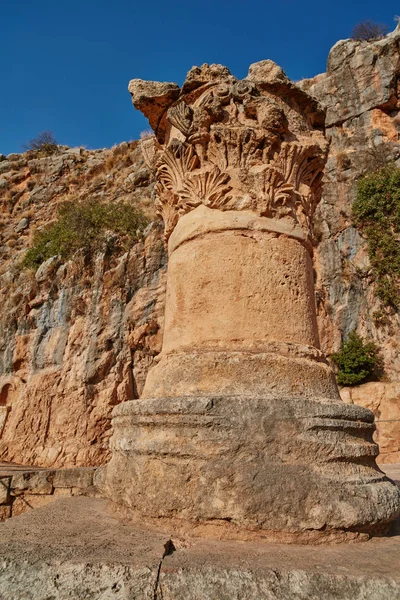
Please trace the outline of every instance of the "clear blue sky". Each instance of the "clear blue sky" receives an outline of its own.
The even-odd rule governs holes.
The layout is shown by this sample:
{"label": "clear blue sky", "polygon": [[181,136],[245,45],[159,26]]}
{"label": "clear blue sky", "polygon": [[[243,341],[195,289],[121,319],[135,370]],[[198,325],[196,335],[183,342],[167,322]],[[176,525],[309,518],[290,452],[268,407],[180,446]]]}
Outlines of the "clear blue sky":
{"label": "clear blue sky", "polygon": [[133,78],[182,82],[186,73],[192,66],[215,62],[225,64],[236,77],[245,77],[249,64],[267,58],[275,60],[293,80],[313,76],[324,71],[329,48],[338,40],[349,37],[353,25],[366,18],[388,25],[390,31],[395,28],[394,15],[400,11],[399,2],[368,0],[246,0],[189,0],[185,1],[133,0],[0,0],[0,153],[21,152],[21,144],[44,130],[52,130],[58,141],[69,146],[84,145],[89,148],[108,147],[125,140],[137,139],[141,131],[148,128],[146,120],[133,109],[127,89],[127,82]]}

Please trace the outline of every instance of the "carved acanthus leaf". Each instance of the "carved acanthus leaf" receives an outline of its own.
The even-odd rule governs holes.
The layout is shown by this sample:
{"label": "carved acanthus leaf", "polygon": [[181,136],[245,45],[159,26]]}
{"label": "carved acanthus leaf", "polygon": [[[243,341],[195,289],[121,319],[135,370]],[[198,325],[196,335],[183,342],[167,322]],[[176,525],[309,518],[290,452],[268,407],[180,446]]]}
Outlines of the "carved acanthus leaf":
{"label": "carved acanthus leaf", "polygon": [[265,203],[261,214],[277,218],[290,216],[294,221],[311,230],[311,220],[322,190],[322,172],[325,158],[321,155],[321,149],[316,145],[301,146],[295,143],[283,143],[280,152],[275,154],[274,158],[264,171],[264,195]]}
{"label": "carved acanthus leaf", "polygon": [[164,222],[164,239],[167,241],[175,226],[178,221],[180,212],[179,209],[179,196],[170,191],[166,191],[160,183],[155,185],[155,189],[157,196],[156,204],[157,214],[160,215]]}
{"label": "carved acanthus leaf", "polygon": [[157,154],[161,151],[161,147],[157,140],[156,140],[155,136],[150,135],[144,138],[140,142],[140,146],[146,166],[150,169],[154,169],[157,158]]}
{"label": "carved acanthus leaf", "polygon": [[265,207],[261,213],[262,215],[270,217],[281,218],[288,215],[295,216],[295,209],[294,202],[295,192],[294,187],[292,184],[285,181],[285,177],[283,172],[272,165],[265,170],[265,196],[266,200]]}
{"label": "carved acanthus leaf", "polygon": [[193,111],[183,100],[176,105],[172,107],[168,110],[168,119],[172,125],[173,125],[187,137],[189,135],[192,123],[193,117]]}
{"label": "carved acanthus leaf", "polygon": [[250,165],[256,158],[256,150],[260,145],[264,138],[265,137],[254,129],[247,128],[241,131],[239,139],[240,157],[240,168],[247,169]]}
{"label": "carved acanthus leaf", "polygon": [[320,156],[321,150],[318,146],[312,145],[303,146],[296,143],[284,142],[278,155],[277,153],[271,163],[283,173],[284,178],[287,183],[291,183],[297,191],[303,182],[311,187],[312,182],[314,178],[320,171],[323,167],[324,161]]}
{"label": "carved acanthus leaf", "polygon": [[207,160],[217,166],[221,171],[229,169],[247,169],[257,156],[256,150],[264,139],[262,134],[258,134],[254,129],[248,128],[228,128],[219,126],[212,128],[207,149]]}
{"label": "carved acanthus leaf", "polygon": [[190,173],[184,182],[179,194],[185,201],[188,206],[196,206],[202,203],[211,208],[219,208],[222,204],[227,203],[231,196],[228,194],[232,187],[228,185],[229,177],[227,174],[221,173],[218,167],[214,167],[211,171],[199,172]]}
{"label": "carved acanthus leaf", "polygon": [[198,165],[198,158],[192,145],[174,144],[167,148],[159,157],[157,172],[157,176],[158,180],[165,189],[177,194],[181,188],[187,173],[193,170]]}
{"label": "carved acanthus leaf", "polygon": [[303,120],[301,113],[281,96],[279,90],[267,89],[252,80],[237,81],[233,76],[224,75],[221,79],[207,77],[194,87],[187,86],[178,99],[171,103],[162,117],[162,147],[155,139],[143,141],[142,148],[146,163],[156,169],[159,210],[165,222],[167,239],[181,216],[201,204],[220,210],[250,210],[256,214],[273,219],[283,219],[290,224],[303,227],[305,235],[311,232],[313,213],[321,195],[322,173],[326,158],[326,145],[322,133],[316,130],[307,135],[309,125],[306,116]]}

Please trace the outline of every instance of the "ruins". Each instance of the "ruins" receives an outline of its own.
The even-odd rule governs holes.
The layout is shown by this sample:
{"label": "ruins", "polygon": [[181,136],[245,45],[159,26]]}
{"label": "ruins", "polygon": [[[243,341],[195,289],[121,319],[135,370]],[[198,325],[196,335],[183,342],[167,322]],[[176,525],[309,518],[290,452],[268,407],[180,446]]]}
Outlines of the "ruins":
{"label": "ruins", "polygon": [[285,541],[350,539],[383,532],[400,511],[400,490],[376,467],[377,445],[373,442],[374,420],[372,412],[360,406],[345,404],[340,398],[334,376],[319,346],[314,295],[313,266],[313,214],[321,195],[321,181],[329,147],[324,136],[324,113],[307,93],[295,86],[272,60],[251,65],[247,78],[239,82],[220,64],[191,69],[181,89],[175,84],[132,80],[129,87],[134,104],[148,119],[155,134],[142,140],[142,149],[146,162],[156,173],[159,211],[164,221],[169,258],[164,336],[161,355],[148,375],[142,398],[117,405],[114,410],[111,460],[104,475],[110,497],[141,518],[174,521],[176,526],[243,539],[272,536]]}
{"label": "ruins", "polygon": [[[103,598],[169,600],[290,598],[376,600],[400,598],[400,577],[398,568],[400,492],[375,464],[378,448],[372,438],[375,427],[372,411],[342,401],[325,355],[354,319],[364,328],[375,305],[364,298],[368,281],[363,277],[363,290],[338,275],[342,257],[359,248],[354,264],[361,265],[364,242],[345,216],[352,181],[358,176],[356,156],[363,156],[378,120],[387,127],[382,107],[395,104],[399,31],[373,46],[377,61],[368,59],[371,45],[347,40],[337,44],[330,55],[328,74],[295,86],[271,60],[252,65],[247,78],[240,82],[219,64],[192,69],[181,90],[177,85],[134,80],[130,85],[134,105],[147,116],[156,135],[121,145],[109,150],[64,149],[59,156],[29,160],[18,155],[0,161],[22,206],[28,194],[45,193],[31,223],[44,224],[59,189],[79,169],[82,194],[92,197],[99,184],[91,169],[113,182],[104,200],[129,194],[130,201],[154,210],[150,192],[156,179],[158,209],[164,220],[168,262],[162,240],[162,225],[152,219],[141,241],[107,265],[105,254],[97,256],[95,274],[75,259],[60,265],[52,258],[42,264],[33,278],[21,273],[18,287],[11,288],[11,258],[3,278],[3,346],[0,352],[0,459],[0,514],[0,598]],[[378,420],[396,419],[398,392],[397,332],[394,327],[386,337],[386,362],[395,381],[371,383],[340,393],[351,402],[371,403]],[[387,452],[379,457],[399,460],[398,436],[391,423],[386,430]],[[26,244],[29,234],[18,210],[9,218],[7,236],[21,226]],[[330,149],[324,136],[324,113],[308,93],[332,103],[326,121]],[[400,465],[383,465],[386,473],[400,485]],[[374,98],[358,93],[364,80],[373,81]],[[112,460],[108,463],[109,416],[113,407]],[[345,149],[352,167],[342,172],[337,158]],[[332,315],[319,285],[327,279]],[[348,106],[354,113],[341,131]],[[324,171],[324,197],[317,208]],[[22,171],[27,191],[18,190]],[[319,339],[314,296],[318,298]],[[334,543],[365,540],[376,533],[367,543]],[[48,171],[42,180],[41,160]]]}

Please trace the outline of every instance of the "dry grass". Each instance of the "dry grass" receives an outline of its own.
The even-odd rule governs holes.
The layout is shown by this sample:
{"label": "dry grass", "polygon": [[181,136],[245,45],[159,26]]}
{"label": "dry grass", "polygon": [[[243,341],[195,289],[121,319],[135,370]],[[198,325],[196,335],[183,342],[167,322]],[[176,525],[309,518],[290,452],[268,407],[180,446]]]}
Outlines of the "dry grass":
{"label": "dry grass", "polygon": [[154,133],[153,130],[149,129],[145,129],[147,130],[143,130],[140,134],[140,138],[141,140],[151,138],[149,137],[154,137]]}
{"label": "dry grass", "polygon": [[[106,164],[107,163],[104,162],[96,164],[89,168],[85,174],[85,180],[88,181],[94,177],[102,173],[106,170]],[[81,180],[81,178],[79,178],[75,177],[75,181],[77,179],[76,183],[78,184]]]}
{"label": "dry grass", "polygon": [[347,153],[345,152],[339,152],[336,156],[336,161],[337,169],[341,171],[348,170],[351,166],[351,161]]}

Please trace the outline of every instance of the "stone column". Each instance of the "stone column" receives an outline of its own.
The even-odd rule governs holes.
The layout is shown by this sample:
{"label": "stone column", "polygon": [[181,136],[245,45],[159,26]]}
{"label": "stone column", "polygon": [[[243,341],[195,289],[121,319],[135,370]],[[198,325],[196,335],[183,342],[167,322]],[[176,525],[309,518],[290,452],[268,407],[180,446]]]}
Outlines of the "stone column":
{"label": "stone column", "polygon": [[134,80],[129,84],[134,104],[148,117],[155,134],[141,142],[146,162],[157,172],[157,203],[164,222],[169,255],[164,341],[158,364],[149,373],[142,399],[117,406],[114,412],[113,456],[106,473],[111,495],[142,518],[174,520],[175,526],[235,537],[270,536],[288,540],[347,538],[382,530],[400,511],[399,491],[379,470],[374,462],[379,448],[372,442],[373,418],[371,411],[341,402],[333,374],[319,347],[314,298],[312,255],[312,217],[321,194],[321,181],[328,147],[323,134],[324,116],[315,101],[289,81],[280,68],[269,60],[251,66],[247,79],[238,82],[225,67],[214,65],[191,69],[181,90],[175,85]]}

